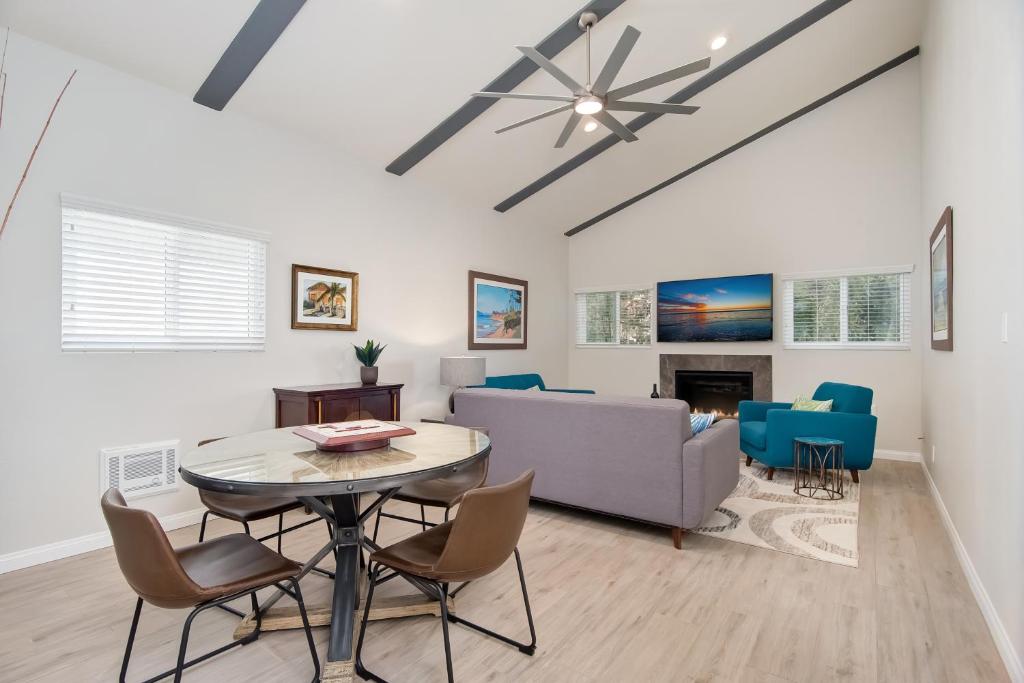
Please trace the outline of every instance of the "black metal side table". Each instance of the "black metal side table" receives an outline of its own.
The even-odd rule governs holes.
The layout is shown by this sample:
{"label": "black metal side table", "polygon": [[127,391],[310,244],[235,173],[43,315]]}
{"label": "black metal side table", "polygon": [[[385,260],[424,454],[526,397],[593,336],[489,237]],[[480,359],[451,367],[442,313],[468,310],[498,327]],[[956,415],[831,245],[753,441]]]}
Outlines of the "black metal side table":
{"label": "black metal side table", "polygon": [[819,499],[836,500],[844,498],[844,441],[819,437],[795,437],[794,442],[794,493],[801,496]]}

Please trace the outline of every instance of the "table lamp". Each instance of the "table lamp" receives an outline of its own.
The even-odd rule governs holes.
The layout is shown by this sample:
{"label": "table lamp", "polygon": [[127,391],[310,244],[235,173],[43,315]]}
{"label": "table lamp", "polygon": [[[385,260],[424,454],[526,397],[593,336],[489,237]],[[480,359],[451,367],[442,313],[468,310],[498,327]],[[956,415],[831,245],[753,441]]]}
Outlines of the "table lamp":
{"label": "table lamp", "polygon": [[454,415],[454,394],[457,389],[484,383],[486,379],[485,358],[473,356],[455,356],[451,357],[442,357],[440,361],[440,384],[452,387],[449,403],[450,412]]}

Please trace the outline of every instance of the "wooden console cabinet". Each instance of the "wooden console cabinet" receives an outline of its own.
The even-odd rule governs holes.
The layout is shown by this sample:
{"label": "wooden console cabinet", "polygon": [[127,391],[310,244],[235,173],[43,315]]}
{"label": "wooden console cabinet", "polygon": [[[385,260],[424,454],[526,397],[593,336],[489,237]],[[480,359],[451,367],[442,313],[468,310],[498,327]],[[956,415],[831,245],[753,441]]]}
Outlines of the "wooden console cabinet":
{"label": "wooden console cabinet", "polygon": [[400,392],[403,384],[388,384],[366,385],[358,383],[316,385],[280,388],[274,388],[276,399],[276,428],[360,419],[372,419],[395,421],[400,419]]}

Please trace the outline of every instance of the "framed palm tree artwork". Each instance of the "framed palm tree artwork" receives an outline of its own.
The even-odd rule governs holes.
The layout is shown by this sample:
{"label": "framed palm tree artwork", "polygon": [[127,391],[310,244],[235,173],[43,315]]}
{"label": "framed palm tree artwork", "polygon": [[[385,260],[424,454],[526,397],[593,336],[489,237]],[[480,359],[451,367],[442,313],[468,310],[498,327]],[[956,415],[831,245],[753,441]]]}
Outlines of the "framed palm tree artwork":
{"label": "framed palm tree artwork", "polygon": [[527,349],[527,301],[528,285],[527,281],[475,271],[469,271],[469,331],[468,348],[472,350],[491,349]]}
{"label": "framed palm tree artwork", "polygon": [[292,282],[291,329],[318,329],[344,331],[357,331],[358,311],[358,273],[292,264]]}

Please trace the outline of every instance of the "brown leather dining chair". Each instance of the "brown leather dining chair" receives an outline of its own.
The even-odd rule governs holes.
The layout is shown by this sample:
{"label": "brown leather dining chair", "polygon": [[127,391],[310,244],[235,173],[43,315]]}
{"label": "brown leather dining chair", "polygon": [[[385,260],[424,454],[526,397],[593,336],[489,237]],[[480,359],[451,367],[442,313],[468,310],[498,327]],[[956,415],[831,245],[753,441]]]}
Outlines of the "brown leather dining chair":
{"label": "brown leather dining chair", "polygon": [[[444,509],[444,521],[448,522],[451,509],[460,503],[466,492],[484,486],[487,477],[489,458],[485,457],[453,474],[435,479],[416,482],[405,485],[391,499],[420,506],[421,519],[417,520],[407,517],[383,511],[383,505],[377,512],[372,539],[376,543],[381,517],[389,518],[421,525],[423,532],[436,524],[426,521],[426,507],[440,508]],[[489,431],[484,428],[473,428],[487,436]],[[423,422],[444,423],[440,421],[423,419]]]}
{"label": "brown leather dining chair", "polygon": [[[208,517],[212,514],[242,524],[246,534],[251,535],[249,523],[278,516],[278,531],[256,539],[262,542],[273,538],[277,538],[277,552],[282,553],[282,535],[319,521],[319,517],[284,529],[283,527],[284,513],[304,507],[302,503],[294,498],[282,497],[265,497],[207,491],[199,489],[200,500],[207,509],[202,517],[198,542],[204,541]],[[222,437],[199,441],[198,447],[220,440]]]}
{"label": "brown leather dining chair", "polygon": [[[138,596],[120,673],[119,682],[124,683],[144,601],[156,607],[171,609],[192,608],[184,624],[175,668],[148,679],[148,683],[173,675],[175,683],[179,682],[185,669],[234,647],[254,642],[260,634],[260,619],[256,591],[273,585],[290,595],[297,603],[315,669],[314,682],[319,679],[320,667],[298,581],[299,564],[282,556],[246,534],[233,534],[176,549],[172,547],[154,515],[146,510],[129,508],[119,490],[111,488],[102,496],[101,507],[112,537],[117,560],[125,579]],[[185,660],[190,629],[195,616],[208,609],[247,595],[251,598],[257,628],[254,633],[188,661]]]}
{"label": "brown leather dining chair", "polygon": [[[521,558],[517,546],[526,520],[534,472],[530,470],[511,483],[475,489],[465,494],[455,519],[435,526],[425,531],[374,552],[370,556],[370,581],[356,649],[356,672],[365,679],[383,683],[383,679],[365,668],[361,656],[375,587],[379,581],[381,569],[387,568],[395,572],[386,579],[400,574],[432,593],[440,603],[441,617],[448,681],[454,681],[448,622],[460,624],[511,645],[528,655],[535,654],[537,638],[529,602]],[[473,581],[494,572],[513,554],[515,558],[531,637],[530,644],[522,643],[473,623],[448,611],[449,583]]]}

